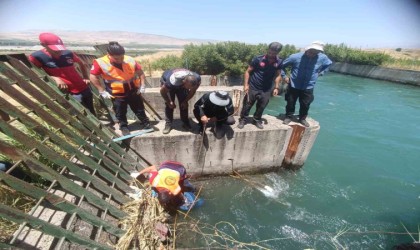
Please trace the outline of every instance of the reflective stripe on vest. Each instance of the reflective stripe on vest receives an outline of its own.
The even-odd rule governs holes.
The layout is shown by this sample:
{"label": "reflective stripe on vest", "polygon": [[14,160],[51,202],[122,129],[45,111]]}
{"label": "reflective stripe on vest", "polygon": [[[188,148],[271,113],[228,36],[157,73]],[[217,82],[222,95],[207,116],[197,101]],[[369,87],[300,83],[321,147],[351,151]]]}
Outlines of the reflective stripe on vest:
{"label": "reflective stripe on vest", "polygon": [[176,171],[171,169],[159,169],[158,174],[154,179],[152,183],[152,187],[159,188],[163,188],[167,189],[174,195],[180,194],[181,188],[179,184],[180,176],[179,172]]}
{"label": "reflective stripe on vest", "polygon": [[111,94],[117,96],[123,96],[125,93],[125,86],[127,86],[128,91],[138,88],[140,85],[140,79],[136,79],[135,72],[135,60],[131,57],[125,56],[122,65],[122,70],[112,65],[108,55],[95,60],[101,68],[103,72],[102,77],[106,86],[111,90]]}

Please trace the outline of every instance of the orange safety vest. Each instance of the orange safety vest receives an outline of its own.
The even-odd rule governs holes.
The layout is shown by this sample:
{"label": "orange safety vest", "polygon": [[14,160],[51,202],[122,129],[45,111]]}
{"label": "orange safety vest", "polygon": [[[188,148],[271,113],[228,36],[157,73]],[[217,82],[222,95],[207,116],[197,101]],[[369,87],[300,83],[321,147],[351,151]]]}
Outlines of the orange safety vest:
{"label": "orange safety vest", "polygon": [[179,184],[180,178],[180,173],[177,171],[170,169],[165,168],[159,170],[157,175],[154,179],[152,183],[152,187],[157,188],[164,188],[169,190],[173,195],[177,195],[181,192],[181,188]]}
{"label": "orange safety vest", "polygon": [[122,70],[116,67],[111,64],[110,59],[108,55],[99,58],[95,60],[101,68],[103,72],[101,75],[104,81],[106,87],[109,92],[114,96],[118,97],[118,96],[122,97],[125,96],[126,92],[139,88],[140,84],[140,81],[135,74],[135,62],[134,58],[125,55],[122,65]]}

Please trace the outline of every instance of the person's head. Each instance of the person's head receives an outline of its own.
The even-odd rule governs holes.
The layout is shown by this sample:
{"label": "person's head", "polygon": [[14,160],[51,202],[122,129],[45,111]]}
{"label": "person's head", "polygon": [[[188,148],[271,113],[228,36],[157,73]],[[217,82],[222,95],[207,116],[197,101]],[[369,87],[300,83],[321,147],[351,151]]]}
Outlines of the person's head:
{"label": "person's head", "polygon": [[112,62],[119,64],[122,64],[124,59],[125,51],[124,47],[119,44],[118,42],[114,41],[110,42],[109,43],[107,49],[108,54]]}
{"label": "person's head", "polygon": [[277,42],[273,42],[269,44],[267,54],[268,59],[272,59],[271,60],[275,59],[280,52],[282,48],[282,44]]}
{"label": "person's head", "polygon": [[158,191],[158,197],[157,197],[160,204],[163,207],[167,210],[169,211],[173,211],[183,204],[183,197],[181,193],[177,194],[179,195],[174,195],[168,190],[164,188],[160,188]]}
{"label": "person's head", "polygon": [[305,55],[312,58],[313,57],[317,56],[320,52],[323,52],[323,50],[325,43],[324,43],[320,41],[314,41],[312,44],[305,48]]}
{"label": "person's head", "polygon": [[228,92],[224,91],[213,91],[209,96],[210,101],[214,104],[218,106],[222,106],[223,107],[228,105],[230,101],[230,98]]}
{"label": "person's head", "polygon": [[188,89],[195,88],[197,86],[198,82],[197,78],[193,75],[192,74],[185,76],[185,77],[183,81],[183,84],[184,88]]}
{"label": "person's head", "polygon": [[56,57],[61,55],[62,51],[66,50],[66,47],[65,47],[63,42],[60,37],[52,33],[41,33],[39,36],[39,40],[41,45],[52,55]]}

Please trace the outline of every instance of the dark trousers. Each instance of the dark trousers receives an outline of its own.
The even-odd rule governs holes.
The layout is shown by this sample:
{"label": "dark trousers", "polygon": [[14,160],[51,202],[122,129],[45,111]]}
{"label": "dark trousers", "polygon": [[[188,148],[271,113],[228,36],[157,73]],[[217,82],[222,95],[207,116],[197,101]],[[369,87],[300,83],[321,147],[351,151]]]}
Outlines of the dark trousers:
{"label": "dark trousers", "polygon": [[294,114],[295,110],[295,106],[298,99],[299,99],[300,108],[299,111],[299,118],[302,119],[306,119],[310,106],[310,105],[313,101],[314,100],[313,89],[311,89],[301,90],[289,87],[285,95],[285,99],[287,103],[286,108],[286,116],[290,117]]}
{"label": "dark trousers", "polygon": [[[223,119],[216,121],[216,127],[220,127],[224,124],[227,125],[231,125],[235,124],[235,119],[231,116],[229,116],[224,119]],[[195,107],[193,111],[195,117],[199,123],[200,128],[203,128],[203,123],[201,121],[200,112],[198,107]],[[213,117],[209,117],[207,118],[211,118]]]}
{"label": "dark trousers", "polygon": [[251,109],[255,102],[256,102],[256,110],[253,116],[255,120],[261,120],[262,115],[264,110],[269,102],[269,100],[271,95],[271,91],[266,92],[249,89],[243,100],[243,105],[240,117],[243,119],[248,116]]}
{"label": "dark trousers", "polygon": [[127,115],[127,105],[128,107],[128,104],[133,112],[141,122],[145,124],[149,123],[149,120],[145,113],[143,100],[141,96],[136,94],[135,92],[128,94],[128,96],[115,98],[113,100],[113,108],[116,114],[116,118],[119,120],[120,126],[121,127],[127,127],[128,125],[127,118],[126,113]]}
{"label": "dark trousers", "polygon": [[76,95],[81,95],[81,104],[86,108],[94,115],[96,116],[95,110],[93,104],[93,95],[90,88],[86,88],[86,89],[78,94]]}
{"label": "dark trousers", "polygon": [[[181,120],[185,123],[188,123],[188,102],[187,105],[184,110],[181,108],[181,104],[186,98],[188,96],[189,90],[182,88],[178,88],[180,89],[175,89],[169,90],[169,94],[172,101],[175,103],[175,96],[177,97],[178,101],[178,105],[180,112],[180,116]],[[166,105],[165,108],[165,118],[166,122],[171,123],[172,123],[173,119],[174,110],[170,108]]]}

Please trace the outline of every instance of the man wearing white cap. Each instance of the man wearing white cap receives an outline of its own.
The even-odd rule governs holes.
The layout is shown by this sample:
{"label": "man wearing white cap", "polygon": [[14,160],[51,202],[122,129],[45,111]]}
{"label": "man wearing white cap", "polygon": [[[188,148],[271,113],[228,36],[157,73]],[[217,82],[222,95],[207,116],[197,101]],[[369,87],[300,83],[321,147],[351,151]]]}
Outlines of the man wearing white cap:
{"label": "man wearing white cap", "polygon": [[208,122],[216,122],[216,126],[215,130],[216,138],[221,138],[223,135],[223,124],[230,125],[234,125],[235,121],[232,115],[234,111],[232,100],[228,93],[225,91],[216,91],[204,94],[199,100],[195,103],[193,112],[196,118],[199,123],[200,129],[201,134]]}
{"label": "man wearing white cap", "polygon": [[309,124],[306,120],[310,105],[314,99],[313,90],[318,76],[328,69],[332,62],[323,52],[324,43],[319,41],[315,41],[302,52],[296,53],[291,55],[283,61],[282,68],[282,77],[285,77],[284,69],[291,66],[291,74],[290,78],[286,77],[285,79],[286,83],[289,83],[289,87],[285,96],[285,100],[287,101],[286,110],[286,116],[283,123],[287,125],[291,122],[295,109],[296,102],[299,98],[300,107],[299,112],[299,123],[309,128]]}
{"label": "man wearing white cap", "polygon": [[[87,70],[78,56],[74,52],[67,50],[62,41],[57,35],[50,33],[41,33],[39,36],[40,44],[45,48],[31,54],[28,59],[36,66],[43,69],[49,75],[53,78],[60,89],[67,91],[93,114],[96,114],[93,105],[93,96],[89,86],[89,75]],[[83,76],[83,79],[75,68],[74,63],[78,64]]]}

